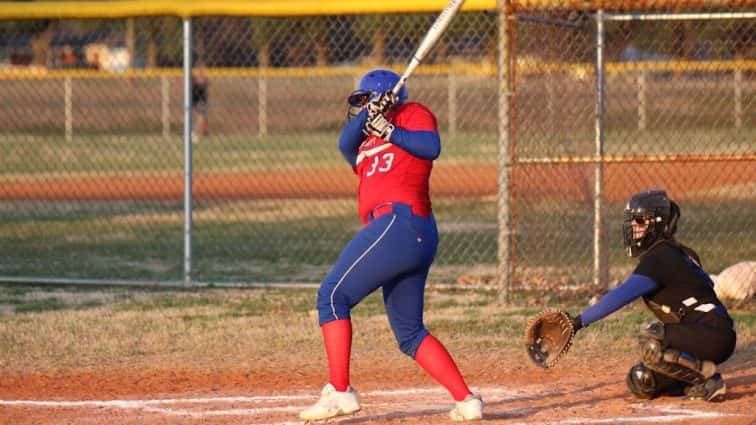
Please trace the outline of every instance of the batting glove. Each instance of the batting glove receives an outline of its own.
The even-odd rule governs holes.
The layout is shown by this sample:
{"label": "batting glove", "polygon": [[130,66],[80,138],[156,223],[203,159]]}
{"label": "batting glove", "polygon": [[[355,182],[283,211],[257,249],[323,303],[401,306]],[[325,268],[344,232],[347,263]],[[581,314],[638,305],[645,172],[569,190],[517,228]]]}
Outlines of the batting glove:
{"label": "batting glove", "polygon": [[386,141],[390,141],[390,138],[395,128],[395,126],[388,121],[383,114],[378,114],[373,117],[367,120],[365,130],[368,135],[373,135],[381,138]]}
{"label": "batting glove", "polygon": [[389,111],[390,108],[395,105],[398,100],[397,96],[393,94],[392,90],[387,90],[389,91],[384,92],[376,99],[368,103],[367,105],[370,117],[374,117],[375,115],[384,114]]}

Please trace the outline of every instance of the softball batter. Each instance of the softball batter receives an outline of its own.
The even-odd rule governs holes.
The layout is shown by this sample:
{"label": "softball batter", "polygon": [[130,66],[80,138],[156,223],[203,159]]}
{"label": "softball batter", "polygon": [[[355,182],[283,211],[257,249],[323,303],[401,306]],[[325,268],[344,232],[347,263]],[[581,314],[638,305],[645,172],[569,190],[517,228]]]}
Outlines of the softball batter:
{"label": "softball batter", "polygon": [[317,307],[329,366],[329,382],[323,389],[317,403],[301,412],[300,417],[306,420],[322,420],[353,413],[361,409],[355,390],[350,386],[349,371],[352,331],[350,310],[372,292],[381,287],[387,316],[401,351],[412,358],[429,374],[448,390],[456,402],[450,415],[453,420],[475,420],[481,418],[483,405],[480,396],[471,393],[452,358],[442,344],[430,334],[423,324],[424,288],[429,269],[436,254],[438,235],[429,197],[429,179],[433,162],[440,154],[440,140],[434,115],[421,103],[407,102],[406,86],[395,96],[390,92],[401,76],[389,70],[375,69],[361,77],[358,89],[349,96],[349,119],[339,138],[339,150],[359,178],[358,209],[364,227],[347,245],[318,290]]}

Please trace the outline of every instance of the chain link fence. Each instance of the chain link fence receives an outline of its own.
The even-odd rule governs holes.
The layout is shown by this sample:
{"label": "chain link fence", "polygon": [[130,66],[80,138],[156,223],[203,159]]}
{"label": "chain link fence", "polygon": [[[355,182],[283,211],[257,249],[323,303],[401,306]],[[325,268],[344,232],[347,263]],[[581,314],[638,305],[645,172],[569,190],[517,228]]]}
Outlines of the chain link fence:
{"label": "chain link fence", "polygon": [[[122,19],[0,20],[0,230],[0,275],[5,279],[113,282],[181,281],[186,278],[185,154],[191,150],[191,282],[319,282],[359,227],[356,198],[357,180],[337,149],[337,138],[346,116],[346,98],[364,72],[379,66],[401,72],[438,13],[409,13],[297,16],[196,16],[191,19],[193,80],[206,83],[206,97],[195,87],[192,144],[184,136],[183,19],[164,16],[138,16]],[[713,16],[726,10],[692,10],[710,15],[681,20],[675,11],[653,11],[669,20],[624,19],[623,10],[607,11],[604,21],[603,72],[597,73],[597,11],[571,8],[528,9],[521,7],[505,9],[467,10],[458,16],[433,53],[409,82],[409,98],[426,104],[438,115],[443,151],[433,170],[431,193],[442,241],[429,281],[488,284],[503,280],[512,290],[561,289],[620,279],[633,267],[621,251],[620,224],[624,199],[640,189],[663,187],[682,204],[681,239],[699,250],[709,271],[718,272],[734,262],[756,259],[754,227],[756,111],[755,17]],[[508,74],[500,72],[501,58],[509,58]],[[500,131],[503,111],[508,111],[504,134]],[[595,281],[597,263],[605,276]],[[596,107],[601,92],[604,107]]]}
{"label": "chain link fence", "polygon": [[622,249],[621,224],[623,203],[636,191],[662,187],[683,206],[679,238],[701,252],[706,269],[715,274],[736,262],[755,259],[754,202],[756,198],[756,168],[754,162],[756,102],[754,93],[756,16],[725,11],[699,10],[641,12],[617,10],[600,12],[575,9],[535,14],[514,23],[512,50],[519,66],[515,67],[512,108],[512,210],[514,283],[529,288],[579,286],[591,281],[599,285],[623,280],[634,267]]}

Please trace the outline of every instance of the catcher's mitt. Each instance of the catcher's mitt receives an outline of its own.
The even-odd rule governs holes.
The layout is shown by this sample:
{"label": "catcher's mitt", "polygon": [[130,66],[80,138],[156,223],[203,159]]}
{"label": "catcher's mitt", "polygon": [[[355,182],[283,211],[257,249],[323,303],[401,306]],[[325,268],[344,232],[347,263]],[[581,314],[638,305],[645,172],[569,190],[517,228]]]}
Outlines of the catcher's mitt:
{"label": "catcher's mitt", "polygon": [[576,331],[572,318],[564,311],[553,309],[545,309],[532,318],[528,323],[525,329],[525,343],[529,357],[538,366],[545,368],[554,366],[561,356],[569,350]]}

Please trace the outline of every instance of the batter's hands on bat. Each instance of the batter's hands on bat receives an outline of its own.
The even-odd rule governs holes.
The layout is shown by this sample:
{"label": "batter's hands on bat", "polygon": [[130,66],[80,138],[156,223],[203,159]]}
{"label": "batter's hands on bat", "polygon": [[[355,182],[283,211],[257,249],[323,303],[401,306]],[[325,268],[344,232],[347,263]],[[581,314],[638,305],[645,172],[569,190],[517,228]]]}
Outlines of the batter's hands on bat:
{"label": "batter's hands on bat", "polygon": [[398,98],[390,89],[380,95],[378,98],[368,103],[367,107],[369,112],[369,117],[372,118],[376,115],[385,114],[391,107],[397,103]]}
{"label": "batter's hands on bat", "polygon": [[388,121],[382,113],[379,113],[372,117],[368,116],[368,121],[366,122],[365,131],[368,135],[373,135],[381,138],[389,142],[391,135],[396,127]]}

